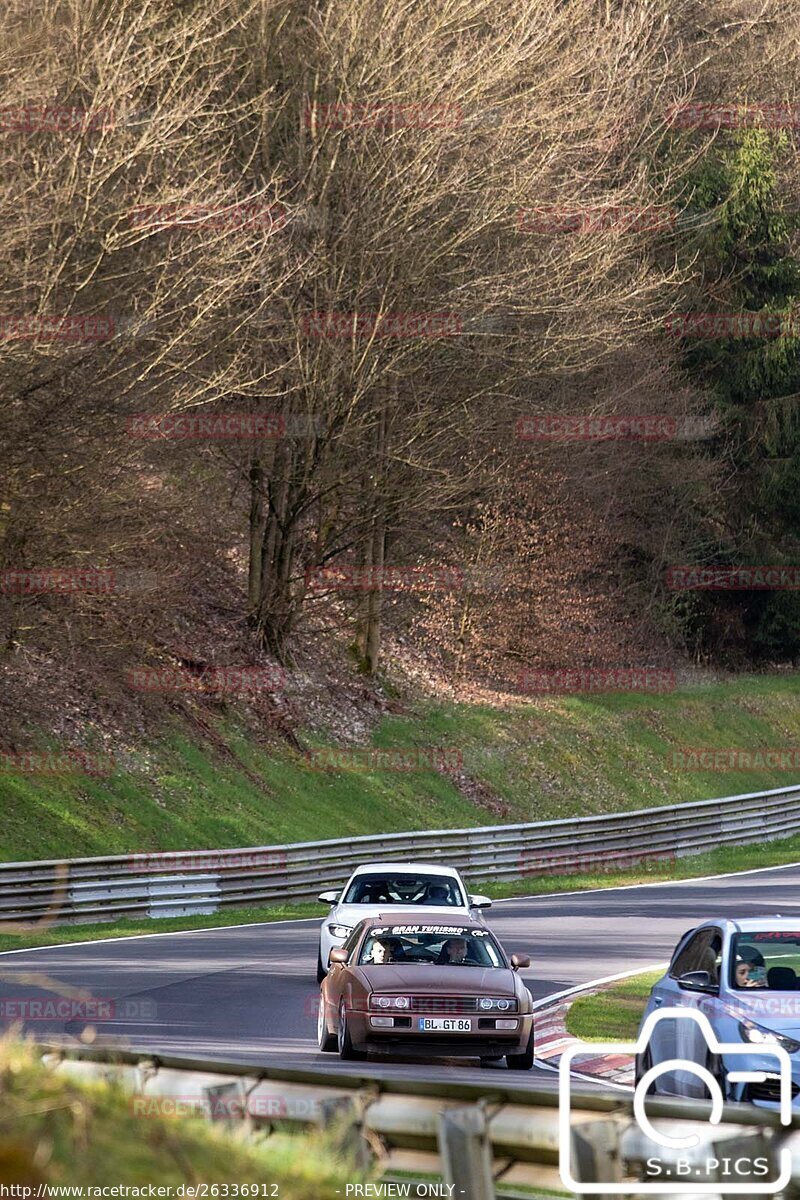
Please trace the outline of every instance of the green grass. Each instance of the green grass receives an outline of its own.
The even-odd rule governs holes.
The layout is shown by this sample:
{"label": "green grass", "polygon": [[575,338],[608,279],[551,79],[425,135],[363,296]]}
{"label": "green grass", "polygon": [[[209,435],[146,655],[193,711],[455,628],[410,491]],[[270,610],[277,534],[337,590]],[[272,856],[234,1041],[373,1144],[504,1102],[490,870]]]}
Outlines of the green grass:
{"label": "green grass", "polygon": [[[464,770],[453,779],[436,771],[316,769],[288,745],[262,746],[245,736],[231,720],[214,725],[214,738],[200,744],[175,729],[139,748],[132,747],[122,766],[110,777],[0,774],[0,859],[14,861],[165,850],[228,848],[416,829],[544,820],[681,802],[780,786],[795,781],[787,771],[696,771],[677,768],[667,759],[671,751],[686,747],[762,749],[800,746],[800,675],[744,676],[725,683],[689,687],[664,695],[617,694],[538,698],[500,708],[459,704],[418,704],[409,715],[386,717],[374,731],[372,746],[383,748],[445,747],[461,753]],[[332,743],[308,736],[308,747]]]}
{"label": "green grass", "polygon": [[787,838],[759,844],[740,846],[722,846],[713,851],[669,861],[649,862],[625,871],[594,872],[571,875],[531,876],[517,880],[498,882],[487,880],[470,881],[473,888],[496,898],[544,894],[563,891],[579,890],[685,879],[782,865],[800,861],[800,833]]}
{"label": "green grass", "polygon": [[566,1028],[571,1035],[587,1041],[635,1041],[641,1018],[652,986],[664,972],[656,971],[642,973],[607,986],[595,993],[580,997],[573,1002],[567,1011]]}
{"label": "green grass", "polygon": [[325,914],[325,907],[315,903],[276,906],[232,908],[218,914],[139,920],[128,919],[108,923],[53,927],[31,925],[26,933],[0,933],[0,951],[70,944],[91,940],[100,940],[117,937],[221,927],[248,923],[310,918],[322,918]]}
{"label": "green grass", "polygon": [[264,1140],[245,1139],[242,1127],[230,1131],[198,1117],[142,1116],[119,1086],[103,1082],[85,1083],[45,1067],[30,1046],[5,1041],[0,1044],[0,1177],[6,1184],[96,1186],[114,1185],[175,1187],[179,1185],[251,1183],[277,1184],[281,1200],[340,1200],[347,1183],[365,1178],[329,1139],[320,1135],[274,1134]]}

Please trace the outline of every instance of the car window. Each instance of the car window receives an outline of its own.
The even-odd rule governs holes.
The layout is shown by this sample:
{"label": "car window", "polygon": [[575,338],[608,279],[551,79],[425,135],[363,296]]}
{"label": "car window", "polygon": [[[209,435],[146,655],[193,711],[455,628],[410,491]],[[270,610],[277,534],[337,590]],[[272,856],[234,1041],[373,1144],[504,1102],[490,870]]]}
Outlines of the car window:
{"label": "car window", "polygon": [[729,986],[737,990],[759,988],[777,991],[791,991],[800,990],[800,930],[763,931],[736,933],[731,942]]}
{"label": "car window", "polygon": [[487,931],[465,927],[422,925],[373,926],[364,941],[359,958],[359,964],[372,966],[401,963],[436,966],[451,965],[491,968],[506,968],[507,964],[498,945]]}
{"label": "car window", "polygon": [[380,904],[444,906],[464,906],[464,899],[457,881],[450,876],[421,873],[375,873],[361,874],[352,879],[343,898],[344,903],[356,904],[360,903],[376,905]]}
{"label": "car window", "polygon": [[342,945],[342,949],[346,951],[349,959],[356,947],[364,931],[364,922],[360,922],[351,932]]}
{"label": "car window", "polygon": [[722,932],[712,926],[700,930],[688,941],[676,956],[668,971],[671,978],[677,978],[688,972],[706,970],[710,975],[713,982],[718,982],[722,948]]}

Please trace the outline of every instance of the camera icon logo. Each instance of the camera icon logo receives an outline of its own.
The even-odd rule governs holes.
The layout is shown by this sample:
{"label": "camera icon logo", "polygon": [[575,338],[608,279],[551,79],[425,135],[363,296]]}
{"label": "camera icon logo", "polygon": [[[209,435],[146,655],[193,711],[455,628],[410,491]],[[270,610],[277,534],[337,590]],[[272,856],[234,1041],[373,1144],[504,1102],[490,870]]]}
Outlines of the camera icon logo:
{"label": "camera icon logo", "polygon": [[[638,1055],[647,1051],[654,1028],[660,1021],[691,1021],[697,1024],[709,1049],[713,1054],[752,1062],[753,1048],[737,1043],[719,1042],[708,1019],[702,1012],[688,1009],[674,1009],[650,1013],[635,1043],[572,1044],[561,1057],[559,1067],[559,1170],[564,1187],[580,1195],[670,1194],[713,1195],[769,1195],[783,1190],[792,1178],[792,1154],[787,1147],[780,1148],[779,1177],[769,1182],[744,1182],[680,1180],[687,1172],[679,1170],[671,1174],[670,1180],[625,1182],[614,1181],[587,1181],[576,1178],[573,1171],[571,1125],[571,1088],[573,1064],[576,1057],[591,1051],[592,1055]],[[665,1158],[675,1158],[679,1151],[697,1149],[703,1140],[695,1133],[672,1137],[664,1130],[665,1118],[661,1118],[660,1129],[654,1126],[646,1111],[645,1098],[650,1087],[659,1076],[677,1071],[694,1075],[703,1082],[711,1097],[710,1126],[718,1126],[722,1118],[724,1098],[718,1079],[707,1068],[692,1060],[673,1058],[657,1063],[648,1069],[636,1085],[633,1098],[633,1115],[639,1130],[649,1142],[665,1151]],[[791,1061],[787,1052],[781,1045],[759,1045],[758,1056],[776,1059],[780,1098],[779,1107],[781,1124],[790,1125],[792,1120]],[[766,1071],[749,1069],[744,1063],[742,1068],[727,1071],[729,1082],[764,1082],[768,1076]]]}

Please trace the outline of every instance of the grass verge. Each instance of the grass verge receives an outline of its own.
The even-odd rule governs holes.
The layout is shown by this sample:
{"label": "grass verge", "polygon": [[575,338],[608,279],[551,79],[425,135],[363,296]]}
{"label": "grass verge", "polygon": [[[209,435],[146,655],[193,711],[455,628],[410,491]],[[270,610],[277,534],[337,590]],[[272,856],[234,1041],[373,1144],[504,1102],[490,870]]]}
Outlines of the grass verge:
{"label": "grass verge", "polygon": [[318,1135],[274,1134],[262,1140],[244,1140],[242,1129],[230,1131],[197,1117],[143,1117],[136,1113],[131,1096],[114,1083],[86,1083],[47,1068],[29,1046],[4,1040],[0,1045],[0,1176],[7,1185],[60,1185],[82,1186],[127,1185],[134,1187],[248,1183],[262,1185],[259,1195],[277,1194],[284,1200],[341,1200],[346,1184],[363,1178],[330,1140]]}
{"label": "grass verge", "polygon": [[175,932],[290,919],[321,918],[325,913],[319,904],[309,903],[283,906],[235,908],[214,915],[117,921],[112,923],[59,927],[31,927],[29,932],[17,934],[8,933],[0,934],[0,951],[61,945],[120,937]]}
{"label": "grass verge", "polygon": [[566,1028],[571,1035],[586,1041],[631,1041],[635,1040],[641,1018],[652,986],[662,975],[661,970],[642,973],[606,986],[596,992],[578,997],[569,1007],[566,1017]]}

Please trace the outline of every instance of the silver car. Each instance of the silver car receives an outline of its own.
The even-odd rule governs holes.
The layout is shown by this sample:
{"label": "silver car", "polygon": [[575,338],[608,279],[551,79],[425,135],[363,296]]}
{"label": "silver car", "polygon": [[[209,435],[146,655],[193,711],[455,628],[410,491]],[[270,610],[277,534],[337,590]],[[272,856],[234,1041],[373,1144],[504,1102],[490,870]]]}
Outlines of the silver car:
{"label": "silver car", "polygon": [[[666,973],[652,988],[641,1024],[653,1013],[692,1009],[706,1017],[718,1042],[736,1044],[736,1055],[712,1052],[697,1021],[660,1019],[653,1027],[649,1041],[636,1060],[637,1082],[649,1068],[676,1058],[710,1069],[727,1099],[777,1109],[780,1079],[775,1056],[765,1052],[771,1046],[781,1046],[790,1055],[792,1107],[798,1109],[800,1090],[800,916],[708,921],[682,935]],[[656,1094],[708,1097],[705,1086],[696,1074],[675,1070],[659,1074],[648,1090]],[[764,1073],[764,1080],[731,1081],[729,1074]]]}
{"label": "silver car", "polygon": [[469,894],[457,870],[441,864],[432,864],[384,861],[364,864],[356,869],[344,886],[319,894],[319,902],[330,905],[330,911],[321,926],[316,979],[320,984],[328,972],[330,950],[342,946],[354,927],[365,918],[385,915],[390,921],[392,912],[416,911],[421,919],[427,915],[432,921],[481,919],[480,910],[490,907],[492,901],[486,896]]}

